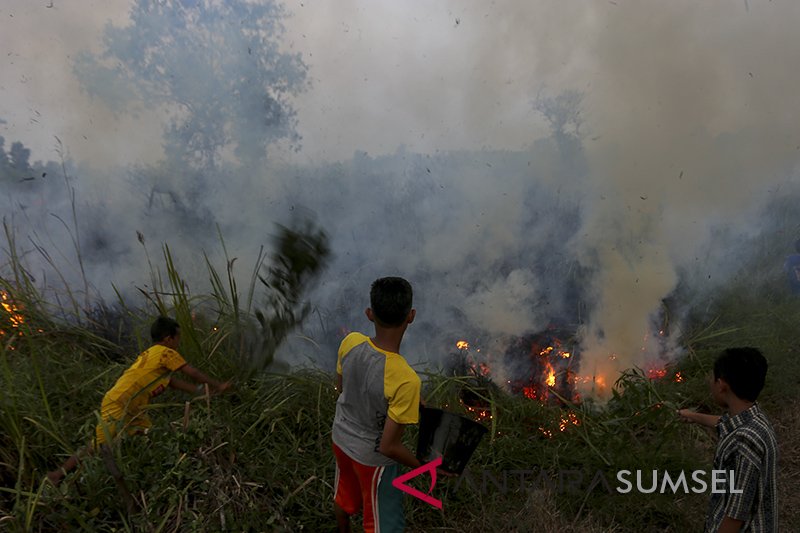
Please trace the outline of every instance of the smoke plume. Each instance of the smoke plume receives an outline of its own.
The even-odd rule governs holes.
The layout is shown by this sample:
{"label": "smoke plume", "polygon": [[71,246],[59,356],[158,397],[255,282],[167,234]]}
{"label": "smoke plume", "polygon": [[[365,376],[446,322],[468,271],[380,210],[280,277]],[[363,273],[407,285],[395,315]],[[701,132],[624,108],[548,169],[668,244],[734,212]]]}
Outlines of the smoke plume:
{"label": "smoke plume", "polygon": [[[59,250],[70,280],[80,279],[68,231],[72,203],[76,204],[83,262],[94,293],[109,298],[113,286],[129,295],[148,282],[148,261],[158,262],[160,245],[168,241],[184,277],[199,291],[207,282],[200,253],[220,261],[218,231],[246,277],[274,222],[284,223],[299,209],[312,210],[331,238],[332,260],[310,300],[314,307],[300,335],[285,346],[284,358],[330,367],[342,331],[370,328],[363,315],[370,282],[381,275],[402,275],[414,284],[418,314],[403,346],[411,361],[436,367],[462,337],[483,344],[486,352],[502,352],[513,338],[557,324],[581,333],[582,373],[602,376],[609,385],[619,369],[677,357],[681,328],[675,321],[661,333],[665,302],[681,284],[700,297],[727,281],[749,254],[732,238],[764,232],[763,207],[780,195],[795,194],[800,135],[796,101],[800,74],[790,67],[800,52],[795,26],[800,5],[782,2],[702,3],[690,1],[581,3],[547,2],[339,2],[335,4],[191,1],[94,3],[89,0],[47,9],[14,0],[1,7],[4,81],[0,109],[4,154],[19,140],[32,150],[29,158],[6,156],[4,215],[13,222],[33,272],[56,285],[36,247]],[[32,31],[49,38],[31,41]]]}

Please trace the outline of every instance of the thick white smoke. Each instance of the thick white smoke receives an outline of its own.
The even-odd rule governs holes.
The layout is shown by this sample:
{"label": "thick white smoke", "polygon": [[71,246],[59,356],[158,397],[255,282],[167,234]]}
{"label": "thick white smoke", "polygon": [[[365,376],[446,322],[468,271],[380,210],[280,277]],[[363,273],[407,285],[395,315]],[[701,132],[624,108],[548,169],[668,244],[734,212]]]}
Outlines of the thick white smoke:
{"label": "thick white smoke", "polygon": [[[275,138],[262,153],[258,141],[268,134],[248,125],[265,107],[232,90],[220,101],[194,92],[263,73],[246,44],[210,62],[224,75],[204,83],[199,69],[158,73],[181,78],[170,100],[156,103],[113,84],[109,71],[77,68],[88,55],[114,71],[115,56],[135,50],[108,39],[135,23],[127,16],[134,2],[78,2],[46,8],[11,0],[0,9],[3,80],[0,95],[0,136],[33,147],[32,160],[56,160],[54,134],[64,143],[69,180],[15,183],[3,208],[24,236],[36,230],[39,238],[69,251],[69,235],[48,213],[69,214],[69,187],[75,187],[88,273],[97,292],[108,296],[112,282],[127,293],[148,282],[146,258],[136,232],[142,231],[151,259],[158,263],[161,243],[168,241],[186,278],[199,290],[206,282],[201,249],[218,261],[217,226],[244,277],[275,221],[286,221],[299,209],[311,209],[330,233],[335,258],[312,297],[318,310],[306,327],[322,347],[312,358],[325,366],[341,328],[364,329],[368,284],[380,275],[403,274],[416,284],[419,315],[406,344],[411,360],[437,364],[459,338],[499,339],[540,330],[552,323],[582,324],[584,372],[605,374],[611,383],[618,368],[645,364],[677,341],[657,338],[662,302],[682,280],[704,291],[731,272],[731,250],[711,238],[721,232],[758,232],[756,218],[765,201],[793,186],[800,136],[795,99],[800,81],[791,64],[800,51],[794,28],[800,6],[783,2],[699,3],[693,1],[578,3],[550,2],[288,2],[285,33],[272,32],[283,53],[301,55],[309,85],[288,97],[296,113],[299,144]],[[170,150],[165,127],[191,115],[219,122],[220,146],[213,167],[189,168]],[[170,137],[213,132],[188,121]],[[291,69],[280,62],[273,80],[285,88]],[[189,67],[177,40],[164,49]],[[217,22],[231,40],[240,21]],[[187,11],[217,2],[178,2]],[[74,257],[66,251],[63,259],[75,270]],[[308,351],[311,345],[301,342],[292,353]]]}

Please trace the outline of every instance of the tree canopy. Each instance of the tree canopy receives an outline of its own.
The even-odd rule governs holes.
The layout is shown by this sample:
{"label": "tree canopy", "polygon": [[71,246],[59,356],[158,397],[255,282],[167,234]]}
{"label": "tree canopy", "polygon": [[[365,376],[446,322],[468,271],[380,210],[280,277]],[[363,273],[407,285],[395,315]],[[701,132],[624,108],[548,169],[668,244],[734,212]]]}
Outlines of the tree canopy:
{"label": "tree canopy", "polygon": [[163,109],[169,118],[164,133],[165,151],[171,162],[201,168],[215,168],[223,155],[232,153],[241,161],[255,163],[265,159],[269,144],[285,139],[297,147],[300,139],[296,131],[296,114],[289,99],[306,88],[306,68],[299,54],[282,52],[280,39],[285,30],[281,22],[287,14],[281,5],[273,1],[255,3],[244,0],[215,1],[211,0],[137,0],[131,8],[129,25],[106,27],[102,52],[86,52],[77,57],[75,69],[87,93],[104,101],[116,112],[135,112],[142,109]]}

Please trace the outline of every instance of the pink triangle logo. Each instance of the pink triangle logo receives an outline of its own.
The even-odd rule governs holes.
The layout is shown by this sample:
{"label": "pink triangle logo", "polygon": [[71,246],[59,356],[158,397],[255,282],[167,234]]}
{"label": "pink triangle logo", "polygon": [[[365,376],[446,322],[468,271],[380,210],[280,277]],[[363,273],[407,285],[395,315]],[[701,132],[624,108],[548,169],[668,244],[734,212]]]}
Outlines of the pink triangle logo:
{"label": "pink triangle logo", "polygon": [[[431,494],[436,483],[437,477],[436,468],[442,464],[442,457],[438,458],[394,479],[391,483],[394,487],[439,509],[443,509],[442,501],[432,497]],[[430,487],[427,494],[405,484],[405,482],[428,471],[430,472],[432,478]]]}

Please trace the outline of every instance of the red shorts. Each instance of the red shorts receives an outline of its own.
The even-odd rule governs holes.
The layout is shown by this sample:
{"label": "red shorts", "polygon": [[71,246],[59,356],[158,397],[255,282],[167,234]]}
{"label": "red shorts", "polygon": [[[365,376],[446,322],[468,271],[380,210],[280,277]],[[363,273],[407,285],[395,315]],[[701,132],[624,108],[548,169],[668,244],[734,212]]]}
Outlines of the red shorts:
{"label": "red shorts", "polygon": [[404,520],[402,504],[404,494],[391,484],[398,474],[398,467],[396,463],[384,466],[370,466],[361,464],[350,457],[335,444],[332,445],[336,461],[336,474],[334,486],[334,502],[348,514],[353,515],[363,508],[363,525],[365,533],[403,532],[404,528]]}

